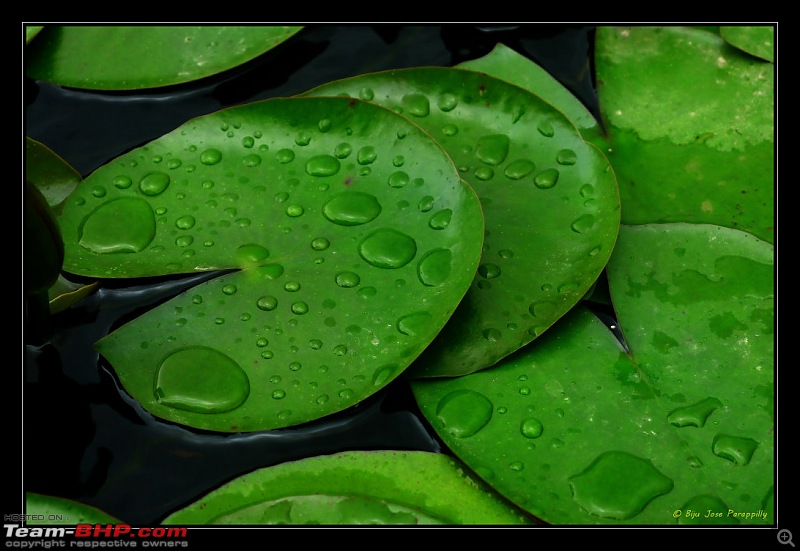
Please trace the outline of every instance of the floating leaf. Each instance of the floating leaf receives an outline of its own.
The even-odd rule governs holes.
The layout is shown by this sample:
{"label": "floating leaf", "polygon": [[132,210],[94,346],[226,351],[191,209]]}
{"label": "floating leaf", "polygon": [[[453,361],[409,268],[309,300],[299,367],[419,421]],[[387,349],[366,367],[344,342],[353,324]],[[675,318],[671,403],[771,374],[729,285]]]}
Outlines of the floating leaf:
{"label": "floating leaf", "polygon": [[476,195],[461,179],[445,151],[416,125],[382,107],[346,98],[279,98],[233,108],[192,120],[174,131],[105,165],[86,178],[68,201],[60,221],[67,240],[65,271],[96,277],[138,277],[232,268],[243,268],[202,284],[112,333],[97,344],[98,350],[112,363],[127,391],[155,416],[202,429],[231,432],[265,430],[306,422],[355,405],[396,378],[435,337],[467,290],[477,267],[484,221]]}
{"label": "floating leaf", "polygon": [[451,68],[417,68],[368,74],[324,85],[309,93],[317,95],[347,95],[387,106],[422,126],[449,152],[465,180],[478,192],[484,211],[486,230],[483,254],[473,284],[450,322],[409,373],[414,376],[456,376],[486,368],[538,336],[580,300],[600,274],[611,253],[619,224],[619,200],[615,179],[607,160],[596,148],[584,141],[575,126],[560,112],[534,94],[489,75],[470,70]]}
{"label": "floating leaf", "polygon": [[488,525],[530,525],[532,521],[485,486],[457,461],[442,454],[423,452],[373,451],[369,452],[347,452],[284,463],[246,474],[214,490],[194,503],[168,516],[162,524],[315,525],[384,525],[388,524],[453,525],[473,524]]}
{"label": "floating leaf", "polygon": [[772,26],[722,26],[720,29],[720,34],[726,42],[750,54],[771,62],[775,62],[775,46],[774,35],[775,28]]}
{"label": "floating leaf", "polygon": [[774,128],[775,66],[729,46],[718,34],[687,27],[601,27],[597,29],[596,60],[599,101],[608,127],[610,159],[619,179],[623,224],[640,224],[662,222],[710,223],[747,231],[764,240],[774,242],[775,161]]}
{"label": "floating leaf", "polygon": [[274,48],[300,31],[301,26],[46,26],[29,46],[30,50],[26,51],[26,75],[32,78],[68,87],[96,90],[132,90],[163,87],[192,81],[220,73],[245,63]]}
{"label": "floating leaf", "polygon": [[[774,524],[771,499],[774,472],[773,441],[774,320],[773,247],[744,232],[708,225],[670,224],[621,228],[618,243],[608,267],[609,285],[630,355],[597,317],[579,305],[540,339],[489,370],[449,380],[411,382],[422,412],[451,450],[499,492],[541,520],[555,524],[642,524],[665,525],[679,523]],[[689,515],[689,509],[706,515],[706,506],[722,517],[703,519]]]}
{"label": "floating leaf", "polygon": [[69,499],[53,496],[44,495],[28,491],[25,495],[26,507],[26,513],[31,520],[32,524],[57,525],[99,524],[121,524],[120,520],[94,507]]}

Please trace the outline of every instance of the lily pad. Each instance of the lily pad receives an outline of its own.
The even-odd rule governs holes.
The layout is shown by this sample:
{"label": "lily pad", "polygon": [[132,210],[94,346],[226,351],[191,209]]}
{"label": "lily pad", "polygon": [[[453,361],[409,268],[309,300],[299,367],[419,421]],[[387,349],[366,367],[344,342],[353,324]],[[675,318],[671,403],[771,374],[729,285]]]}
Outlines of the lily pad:
{"label": "lily pad", "polygon": [[240,477],[211,492],[194,503],[168,516],[162,524],[205,525],[215,524],[262,525],[384,525],[388,524],[451,525],[479,524],[486,525],[529,525],[533,522],[470,474],[460,462],[442,454],[423,452],[372,451],[368,452],[347,452],[289,462],[255,471]]}
{"label": "lily pad", "polygon": [[91,26],[45,26],[34,41],[30,40],[26,54],[26,75],[32,78],[68,87],[95,90],[133,90],[164,87],[193,81],[220,73],[252,60],[277,46],[302,30],[302,26]]}
{"label": "lily pad", "polygon": [[99,524],[121,524],[120,520],[95,507],[69,499],[54,496],[50,496],[32,492],[26,492],[25,498],[26,504],[26,514],[31,516],[33,524],[56,525]]}
{"label": "lily pad", "polygon": [[618,176],[621,200],[623,205],[622,222],[626,224],[669,222],[709,223],[747,231],[766,241],[774,242],[775,162],[774,132],[775,65],[747,54],[725,42],[719,34],[688,27],[599,27],[597,33],[595,58],[599,98],[609,135],[609,158]]}
{"label": "lily pad", "polygon": [[278,98],[236,107],[190,121],[174,131],[103,166],[86,178],[66,203],[60,222],[67,243],[64,264],[66,272],[95,277],[137,277],[240,268],[189,290],[110,334],[95,346],[114,367],[125,389],[155,416],[197,428],[228,432],[274,429],[310,421],[355,405],[396,378],[436,336],[467,290],[478,267],[484,220],[474,191],[462,181],[445,151],[418,127],[389,110],[360,100],[324,98]]}
{"label": "lily pad", "polygon": [[560,111],[531,92],[484,73],[466,69],[433,67],[377,72],[330,83],[308,92],[314,95],[346,95],[387,106],[423,127],[449,152],[461,174],[481,198],[486,226],[484,249],[474,282],[450,322],[409,371],[410,376],[426,377],[463,375],[487,368],[540,335],[583,297],[602,271],[612,251],[620,220],[617,184],[607,159],[592,145],[584,141],[576,127]]}
{"label": "lily pad", "polygon": [[[536,517],[553,524],[639,524],[664,525],[689,523],[770,524],[775,522],[772,499],[774,479],[774,324],[773,246],[744,232],[711,225],[667,224],[621,228],[618,243],[608,267],[609,286],[629,354],[599,319],[579,305],[541,338],[489,370],[449,380],[411,382],[423,414],[453,452],[499,492]],[[695,518],[688,511],[705,513],[710,508],[721,517]]]}
{"label": "lily pad", "polygon": [[775,30],[773,26],[724,26],[720,27],[720,35],[730,44],[750,54],[771,62],[775,62],[775,39],[774,41]]}

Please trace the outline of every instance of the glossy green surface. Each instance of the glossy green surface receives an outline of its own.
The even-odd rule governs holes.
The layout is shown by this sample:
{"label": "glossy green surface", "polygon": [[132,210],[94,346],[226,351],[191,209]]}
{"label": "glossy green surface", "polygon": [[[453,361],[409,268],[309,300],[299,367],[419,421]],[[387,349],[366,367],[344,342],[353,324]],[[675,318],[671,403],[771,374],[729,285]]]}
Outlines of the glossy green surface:
{"label": "glossy green surface", "polygon": [[483,252],[475,279],[453,318],[410,370],[410,376],[429,377],[462,375],[484,369],[536,338],[580,300],[602,271],[613,248],[619,224],[619,199],[614,175],[605,157],[593,146],[585,142],[571,121],[541,98],[517,86],[475,70],[449,68],[419,68],[362,75],[325,85],[310,92],[315,95],[349,95],[389,107],[423,127],[449,152],[462,176],[480,196],[486,226]]}
{"label": "glossy green surface", "polygon": [[[630,352],[625,351],[600,320],[580,305],[538,340],[490,370],[450,380],[413,382],[413,389],[423,414],[453,452],[501,494],[540,519],[553,524],[674,524],[685,521],[736,524],[770,524],[776,522],[772,503],[774,458],[774,320],[773,247],[749,234],[717,226],[673,224],[621,228],[619,240],[608,269],[610,290]],[[711,501],[722,516],[703,520],[687,513]],[[754,513],[750,518],[727,513],[729,509],[737,513]]]}
{"label": "glossy green surface", "polygon": [[233,268],[242,268],[202,284],[115,331],[97,344],[97,349],[113,365],[127,391],[155,416],[199,428],[230,432],[265,430],[298,424],[348,408],[382,388],[401,373],[435,337],[465,293],[475,274],[483,232],[483,218],[476,194],[464,184],[444,151],[416,126],[383,107],[345,98],[290,98],[253,103],[195,119],[167,135],[115,159],[85,179],[67,203],[59,222],[68,241],[64,271],[95,277],[141,277]]}
{"label": "glossy green surface", "polygon": [[28,491],[25,495],[26,508],[25,513],[32,516],[31,525],[70,525],[74,526],[78,524],[120,524],[120,520],[94,507],[76,501],[55,496],[44,495]]}
{"label": "glossy green surface", "polygon": [[440,454],[421,452],[375,451],[371,452],[348,452],[305,459],[262,469],[240,477],[212,491],[197,501],[167,517],[162,524],[195,525],[225,524],[294,525],[385,525],[389,524],[416,525],[531,525],[532,521],[484,485],[457,461]]}

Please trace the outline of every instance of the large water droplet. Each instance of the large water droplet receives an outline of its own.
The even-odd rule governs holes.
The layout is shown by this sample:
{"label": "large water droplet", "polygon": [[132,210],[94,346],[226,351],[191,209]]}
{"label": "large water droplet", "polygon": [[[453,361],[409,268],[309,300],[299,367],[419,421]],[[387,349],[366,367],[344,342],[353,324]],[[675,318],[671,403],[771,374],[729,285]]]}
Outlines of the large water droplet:
{"label": "large water droplet", "polygon": [[565,165],[574,165],[577,161],[577,155],[573,150],[569,149],[563,149],[558,152],[556,159],[558,164]]}
{"label": "large water droplet", "polygon": [[662,473],[648,460],[620,451],[609,451],[600,455],[582,472],[569,478],[574,499],[590,513],[601,517],[622,520],[632,518],[641,512],[647,504],[657,497],[670,492],[674,485],[673,481]]}
{"label": "large water droplet", "polygon": [[595,223],[595,217],[590,214],[585,214],[576,219],[571,225],[572,232],[581,233],[585,233],[591,231]]}
{"label": "large water droplet", "polygon": [[359,275],[353,272],[349,271],[345,271],[337,274],[335,278],[335,281],[338,286],[345,288],[351,288],[356,286],[360,283],[360,279]]}
{"label": "large water droplet", "polygon": [[428,99],[424,94],[418,93],[411,93],[402,97],[401,101],[404,111],[414,116],[419,117],[427,116],[430,112],[430,103]]}
{"label": "large water droplet", "polygon": [[449,112],[453,110],[458,104],[458,98],[454,94],[448,93],[443,93],[439,98],[438,102],[438,106],[441,111],[445,112]]}
{"label": "large water droplet", "polygon": [[446,229],[450,223],[452,218],[453,211],[450,209],[443,209],[432,215],[429,221],[429,225],[432,229],[439,230]]}
{"label": "large water droplet", "polygon": [[491,263],[482,263],[478,268],[478,273],[483,277],[487,279],[491,279],[499,277],[501,275],[501,271],[500,267],[495,264]]}
{"label": "large water droplet", "polygon": [[347,226],[353,226],[367,223],[375,219],[381,213],[381,206],[376,197],[370,194],[354,191],[343,192],[333,197],[327,202],[323,208],[323,214],[327,219],[336,224]]}
{"label": "large water droplet", "polygon": [[539,438],[543,432],[543,425],[541,421],[535,418],[531,417],[522,421],[520,428],[521,433],[525,438],[532,439]]}
{"label": "large water droplet", "polygon": [[396,171],[389,176],[388,183],[389,186],[395,188],[401,188],[408,184],[410,179],[408,174],[403,171]]}
{"label": "large water droplet", "polygon": [[439,248],[428,252],[419,262],[417,271],[420,282],[427,286],[439,286],[444,284],[449,277],[451,272],[452,254],[450,249]]}
{"label": "large water droplet", "polygon": [[342,142],[335,147],[334,152],[334,156],[339,159],[343,159],[349,156],[352,152],[352,145],[346,142]]}
{"label": "large water droplet", "polygon": [[222,157],[222,153],[218,150],[213,148],[209,148],[201,153],[200,160],[202,164],[207,165],[213,165],[217,164],[221,161]]}
{"label": "large water droplet", "polygon": [[278,163],[282,164],[286,164],[294,160],[295,156],[294,151],[287,148],[279,150],[276,154],[276,159]]}
{"label": "large water droplet", "polygon": [[263,262],[269,257],[270,253],[265,247],[254,243],[249,243],[238,246],[236,253],[236,257],[240,267],[244,267],[261,264]]}
{"label": "large water droplet", "polygon": [[712,445],[712,450],[714,454],[730,461],[738,465],[745,465],[749,463],[759,443],[751,438],[722,434],[718,434],[714,439]]}
{"label": "large water droplet", "polygon": [[677,427],[684,427],[688,426],[703,427],[707,419],[714,410],[722,406],[722,403],[718,399],[710,397],[691,405],[678,408],[669,413],[668,420],[671,424]]}
{"label": "large water droplet", "polygon": [[535,170],[535,165],[532,161],[525,159],[519,159],[509,163],[505,168],[504,173],[507,178],[514,180],[518,180],[523,178]]}
{"label": "large water droplet", "polygon": [[375,231],[366,237],[359,246],[359,253],[365,261],[377,267],[393,269],[402,267],[412,260],[416,254],[417,246],[413,238],[399,231],[387,228],[383,228]]}
{"label": "large water droplet", "polygon": [[556,185],[559,176],[559,172],[556,168],[551,168],[543,171],[538,174],[534,177],[534,183],[536,187],[543,189],[547,189],[551,188]]}
{"label": "large water droplet", "polygon": [[278,302],[277,298],[271,295],[266,295],[261,297],[257,301],[257,307],[261,310],[265,311],[269,311],[274,310],[277,306]]}
{"label": "large water droplet", "polygon": [[494,407],[492,403],[484,394],[468,389],[461,389],[449,393],[440,400],[437,406],[436,415],[444,430],[448,433],[458,438],[466,438],[475,434],[485,426],[491,419]]}
{"label": "large water droplet", "polygon": [[365,146],[360,149],[357,154],[357,160],[359,164],[364,165],[370,164],[375,161],[377,157],[377,153],[374,147],[370,146]]}
{"label": "large water droplet", "polygon": [[426,332],[430,325],[432,318],[431,314],[427,312],[418,312],[401,317],[397,322],[397,328],[400,333],[413,337]]}
{"label": "large water droplet", "polygon": [[683,505],[678,511],[682,513],[678,520],[678,524],[687,525],[722,525],[739,524],[738,518],[728,516],[729,507],[719,498],[711,495],[699,495],[692,498]]}
{"label": "large water droplet", "polygon": [[139,183],[139,191],[143,194],[151,197],[156,196],[164,192],[168,187],[170,183],[170,177],[166,173],[160,172],[151,172],[142,178]]}
{"label": "large water droplet", "polygon": [[[147,247],[155,237],[156,229],[155,214],[147,201],[139,198],[120,198],[105,203],[97,208],[84,219],[79,230],[80,235],[79,244],[97,254],[118,253],[133,253],[141,251]],[[125,219],[126,223],[121,225],[120,221]]]}
{"label": "large water droplet", "polygon": [[306,164],[306,172],[310,175],[319,177],[330,176],[337,173],[340,168],[340,161],[334,156],[325,154],[312,157]]}
{"label": "large water droplet", "polygon": [[509,150],[510,141],[507,135],[499,134],[484,136],[478,140],[475,152],[476,156],[482,161],[490,165],[496,166],[501,164],[507,157]]}
{"label": "large water droplet", "polygon": [[180,350],[170,355],[161,363],[156,374],[155,387],[155,396],[160,404],[182,410],[208,414],[225,412],[236,408],[247,400],[250,389],[249,379],[237,362],[219,351],[203,346],[197,346]]}

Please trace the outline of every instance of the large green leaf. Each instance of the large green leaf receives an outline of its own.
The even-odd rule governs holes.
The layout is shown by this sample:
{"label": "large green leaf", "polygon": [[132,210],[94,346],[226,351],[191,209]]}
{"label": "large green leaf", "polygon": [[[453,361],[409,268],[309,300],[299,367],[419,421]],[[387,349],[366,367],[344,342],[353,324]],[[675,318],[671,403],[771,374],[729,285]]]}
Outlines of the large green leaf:
{"label": "large green leaf", "polygon": [[720,35],[730,44],[750,54],[771,62],[775,62],[775,28],[772,26],[722,26],[720,29]]}
{"label": "large green leaf", "polygon": [[131,90],[162,87],[193,81],[231,69],[251,60],[275,47],[300,31],[302,26],[94,26],[45,26],[33,42],[30,28],[27,33],[29,43],[26,53],[26,73],[29,77],[69,87],[98,90]]}
{"label": "large green leaf", "polygon": [[97,344],[98,350],[112,363],[126,390],[148,410],[159,417],[198,428],[230,432],[264,430],[298,424],[350,407],[382,388],[402,372],[434,338],[466,292],[478,265],[484,223],[477,196],[461,179],[446,153],[420,128],[385,108],[348,98],[279,98],[228,109],[195,119],[172,132],[105,165],[86,178],[66,203],[60,222],[67,242],[64,267],[67,272],[99,277],[138,277],[230,268],[244,268],[199,285],[114,332]]}
{"label": "large green leaf", "polygon": [[100,524],[120,524],[122,521],[97,508],[74,500],[31,492],[26,492],[25,496],[26,506],[26,513],[32,524],[57,525]]}
{"label": "large green leaf", "polygon": [[[618,243],[608,267],[609,287],[630,352],[626,351],[600,320],[579,305],[544,336],[490,370],[448,380],[412,382],[413,390],[423,413],[453,452],[502,494],[537,517],[554,524],[666,524],[685,523],[770,524],[775,522],[772,499],[774,476],[774,334],[773,246],[744,232],[711,225],[667,224],[621,228]],[[708,508],[722,516],[703,519]]]}
{"label": "large green leaf", "polygon": [[775,161],[774,132],[775,65],[751,56],[729,45],[716,33],[688,27],[599,27],[596,32],[596,68],[600,105],[608,127],[610,159],[619,179],[623,224],[641,224],[659,222],[711,223],[747,231],[767,241],[774,242]]}
{"label": "large green leaf", "polygon": [[484,250],[474,282],[450,322],[409,373],[421,377],[462,375],[486,368],[537,337],[580,300],[600,274],[611,253],[619,224],[619,199],[614,175],[605,157],[595,147],[584,141],[573,123],[550,104],[526,90],[486,74],[459,68],[419,68],[367,74],[324,85],[309,93],[317,95],[347,95],[388,106],[424,127],[448,151],[464,177],[480,196],[486,223]]}
{"label": "large green leaf", "polygon": [[387,524],[456,525],[470,524],[493,525],[531,525],[532,521],[469,473],[460,462],[442,454],[423,452],[373,451],[369,452],[349,452],[309,458],[262,469],[242,476],[212,491],[194,503],[168,516],[162,524],[315,525],[368,525]]}

